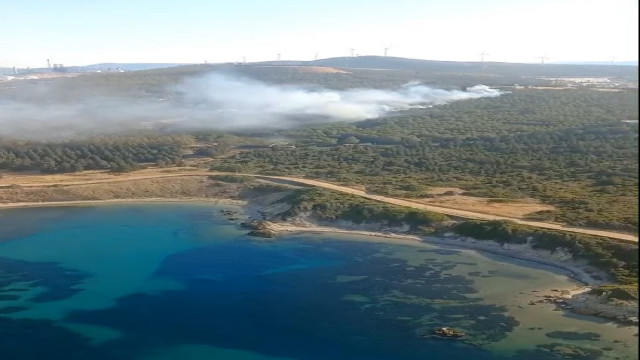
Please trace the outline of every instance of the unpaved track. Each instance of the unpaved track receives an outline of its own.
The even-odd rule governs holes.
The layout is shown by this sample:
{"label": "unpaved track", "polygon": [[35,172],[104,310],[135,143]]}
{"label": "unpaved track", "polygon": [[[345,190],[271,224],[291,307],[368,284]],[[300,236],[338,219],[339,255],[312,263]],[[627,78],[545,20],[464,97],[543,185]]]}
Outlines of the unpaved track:
{"label": "unpaved track", "polygon": [[260,175],[242,174],[245,175],[268,179],[277,179],[314,186],[351,194],[386,203],[434,212],[452,216],[470,219],[485,220],[508,220],[520,224],[534,227],[578,233],[602,236],[625,241],[638,242],[638,237],[634,235],[610,231],[572,227],[559,224],[543,222],[529,221],[509,217],[492,215],[431,205],[423,204],[410,200],[369,194],[363,191],[322,181],[300,178],[281,176],[264,176]]}
{"label": "unpaved track", "polygon": [[[174,177],[197,176],[206,176],[215,175],[214,173],[201,171],[189,171],[191,172],[180,173],[164,174],[142,175],[135,175],[131,176],[125,175],[119,175],[116,177],[107,179],[89,180],[73,181],[47,182],[23,183],[16,183],[21,187],[41,187],[64,186],[85,185],[107,183],[127,182],[128,181],[162,178]],[[10,184],[5,184],[0,186],[10,186]]]}
{"label": "unpaved track", "polygon": [[481,220],[507,220],[520,224],[540,228],[586,234],[606,237],[627,242],[638,242],[638,236],[619,232],[575,227],[554,223],[530,221],[503,216],[491,215],[482,213],[449,208],[440,206],[424,204],[405,199],[369,194],[364,191],[323,181],[295,177],[234,173],[199,171],[186,171],[182,173],[142,175],[127,174],[111,179],[107,179],[80,181],[69,181],[45,183],[20,183],[19,186],[26,187],[65,186],[120,182],[156,178],[188,176],[233,175],[249,176],[267,180],[276,180],[324,188],[354,195],[386,203],[444,214],[456,217]]}

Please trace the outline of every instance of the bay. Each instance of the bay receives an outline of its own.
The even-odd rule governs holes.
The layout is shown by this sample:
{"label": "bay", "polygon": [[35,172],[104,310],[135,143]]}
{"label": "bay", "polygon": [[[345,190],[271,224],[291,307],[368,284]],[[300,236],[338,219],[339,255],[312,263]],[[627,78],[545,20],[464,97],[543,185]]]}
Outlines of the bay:
{"label": "bay", "polygon": [[[203,204],[155,203],[2,210],[0,216],[0,359],[123,359],[127,360],[244,359],[563,359],[634,359],[637,352],[637,328],[621,327],[601,319],[555,311],[551,306],[527,304],[542,292],[579,286],[560,269],[432,244],[405,244],[386,239],[347,235],[287,235],[271,241],[248,237],[245,230],[221,216],[220,209],[240,211],[236,208]],[[423,337],[442,325],[463,329],[469,334],[459,341]]]}

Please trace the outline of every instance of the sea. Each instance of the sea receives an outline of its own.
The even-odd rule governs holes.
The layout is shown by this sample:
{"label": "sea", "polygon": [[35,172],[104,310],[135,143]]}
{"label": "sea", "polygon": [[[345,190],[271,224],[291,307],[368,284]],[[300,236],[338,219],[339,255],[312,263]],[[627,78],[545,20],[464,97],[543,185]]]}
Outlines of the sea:
{"label": "sea", "polygon": [[[546,294],[580,286],[565,270],[470,250],[441,245],[345,234],[296,234],[267,239],[252,237],[239,224],[243,217],[242,208],[198,203],[133,203],[127,204],[9,209],[0,210],[0,360],[206,360],[215,359],[246,360],[409,360],[496,359],[500,360],[591,359],[637,359],[638,346],[637,327],[620,326],[600,318],[557,311],[554,305],[536,302]],[[456,339],[433,336],[434,328],[451,327],[467,333]]]}

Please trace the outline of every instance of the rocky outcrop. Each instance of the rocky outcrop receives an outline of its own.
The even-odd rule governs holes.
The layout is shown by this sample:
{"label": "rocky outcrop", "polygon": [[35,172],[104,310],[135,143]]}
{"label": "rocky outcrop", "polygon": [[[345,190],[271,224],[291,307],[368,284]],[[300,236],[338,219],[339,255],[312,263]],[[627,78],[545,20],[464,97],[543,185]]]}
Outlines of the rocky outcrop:
{"label": "rocky outcrop", "polygon": [[231,221],[235,221],[240,219],[241,215],[240,211],[234,210],[221,209],[220,211],[219,209],[220,214],[221,214],[226,217],[226,219]]}
{"label": "rocky outcrop", "polygon": [[430,334],[422,336],[424,338],[436,337],[445,338],[459,338],[467,334],[463,331],[449,327],[441,327],[439,328],[434,329],[432,334]]}
{"label": "rocky outcrop", "polygon": [[572,297],[566,301],[568,306],[573,311],[580,314],[593,315],[617,321],[618,322],[627,324],[638,325],[638,301],[628,301],[608,298],[606,295],[598,295],[587,293],[581,293]]}
{"label": "rocky outcrop", "polygon": [[256,237],[269,238],[274,238],[277,236],[277,232],[267,229],[263,229],[265,230],[254,230],[249,232],[248,235]]}
{"label": "rocky outcrop", "polygon": [[460,330],[448,327],[442,327],[434,330],[434,334],[443,337],[451,337],[455,338],[464,336],[466,333]]}
{"label": "rocky outcrop", "polygon": [[272,238],[277,237],[278,231],[274,229],[272,225],[269,221],[261,220],[255,220],[247,222],[240,224],[244,227],[253,230],[248,233],[248,235],[258,237],[268,238]]}
{"label": "rocky outcrop", "polygon": [[612,320],[618,323],[628,325],[638,325],[638,302],[634,300],[621,300],[609,297],[608,294],[596,294],[588,287],[584,287],[574,291],[563,291],[554,289],[551,291],[558,291],[560,295],[542,295],[540,300],[530,301],[528,305],[547,304],[554,304],[557,310],[567,310],[579,314],[596,316]]}

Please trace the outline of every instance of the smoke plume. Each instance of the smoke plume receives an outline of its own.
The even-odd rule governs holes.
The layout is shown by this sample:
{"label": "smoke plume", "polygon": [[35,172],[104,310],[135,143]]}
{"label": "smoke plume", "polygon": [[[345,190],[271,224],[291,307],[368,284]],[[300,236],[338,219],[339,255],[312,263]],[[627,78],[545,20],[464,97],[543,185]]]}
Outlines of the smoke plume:
{"label": "smoke plume", "polygon": [[192,78],[164,89],[162,98],[146,96],[132,98],[110,95],[75,95],[62,101],[46,101],[53,93],[65,90],[42,84],[36,91],[38,98],[28,100],[3,100],[0,91],[0,137],[35,139],[66,139],[81,136],[89,136],[118,133],[161,126],[177,129],[192,129],[241,130],[289,128],[298,125],[302,122],[325,121],[356,121],[380,117],[390,112],[444,104],[460,100],[500,96],[503,92],[480,85],[469,88],[465,91],[436,89],[416,82],[408,83],[395,90],[367,89],[334,90],[311,87],[269,84],[242,77],[213,73],[202,77]]}

